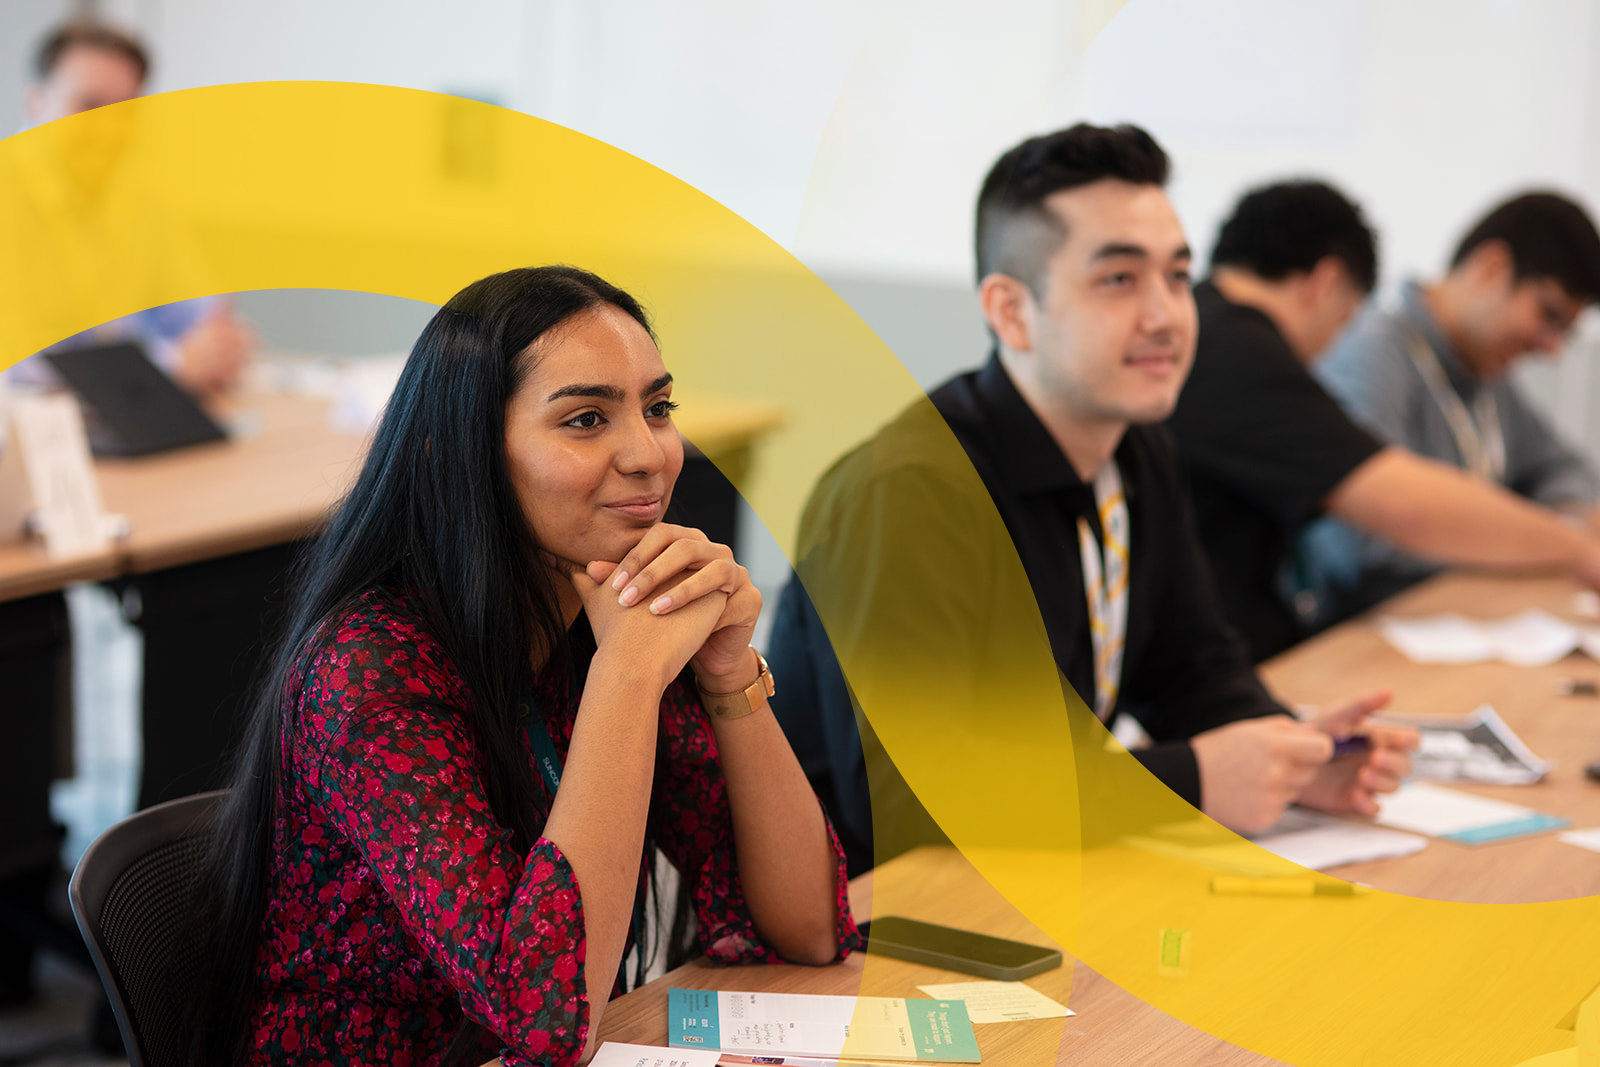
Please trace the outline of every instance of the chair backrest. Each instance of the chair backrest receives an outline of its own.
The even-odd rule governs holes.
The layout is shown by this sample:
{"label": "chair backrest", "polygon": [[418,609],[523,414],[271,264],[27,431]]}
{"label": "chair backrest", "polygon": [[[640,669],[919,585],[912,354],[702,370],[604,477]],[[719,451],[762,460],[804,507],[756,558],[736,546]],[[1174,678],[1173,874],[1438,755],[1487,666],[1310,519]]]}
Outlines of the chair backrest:
{"label": "chair backrest", "polygon": [[105,831],[86,851],[74,871],[68,890],[72,909],[110,1001],[132,1067],[179,1067],[185,1060],[188,1038],[187,1017],[199,964],[195,922],[199,902],[196,893],[211,830],[226,790],[173,800],[135,814]]}

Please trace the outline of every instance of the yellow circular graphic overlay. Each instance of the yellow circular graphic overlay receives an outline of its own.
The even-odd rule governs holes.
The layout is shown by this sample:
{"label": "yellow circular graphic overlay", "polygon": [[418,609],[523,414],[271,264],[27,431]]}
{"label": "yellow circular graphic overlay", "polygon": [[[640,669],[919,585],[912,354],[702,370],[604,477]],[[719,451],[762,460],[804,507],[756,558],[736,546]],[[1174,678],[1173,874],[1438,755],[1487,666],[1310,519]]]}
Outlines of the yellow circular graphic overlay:
{"label": "yellow circular graphic overlay", "polygon": [[[783,405],[788,421],[739,488],[797,561],[859,701],[885,751],[930,813],[984,875],[1043,930],[1096,970],[1175,1017],[1241,1046],[1299,1065],[1513,1064],[1573,1047],[1573,1032],[1558,1025],[1600,980],[1600,911],[1592,899],[1521,905],[1461,905],[1389,895],[1268,901],[1210,895],[1211,872],[1139,842],[1164,835],[1259,851],[1201,818],[1116,747],[1057,674],[1029,586],[981,484],[947,429],[928,421],[920,460],[939,466],[941,503],[897,517],[910,531],[898,553],[807,571],[800,510],[819,475],[838,457],[922,396],[909,374],[839,297],[756,228],[682,182],[612,147],[532,117],[460,99],[388,87],[332,83],[253,83],[183,91],[104,108],[0,140],[0,366],[118,316],[190,297],[260,289],[319,288],[375,292],[440,303],[471,280],[513,266],[562,262],[589,268],[638,295],[652,310],[683,400],[726,394]],[[1007,609],[984,621],[878,615],[871,633],[850,606],[871,586],[889,603],[910,582],[982,583]],[[923,635],[967,624],[984,663],[925,663]],[[947,557],[916,531],[955,524],[988,558]],[[1182,931],[1183,964],[1162,954]]]}

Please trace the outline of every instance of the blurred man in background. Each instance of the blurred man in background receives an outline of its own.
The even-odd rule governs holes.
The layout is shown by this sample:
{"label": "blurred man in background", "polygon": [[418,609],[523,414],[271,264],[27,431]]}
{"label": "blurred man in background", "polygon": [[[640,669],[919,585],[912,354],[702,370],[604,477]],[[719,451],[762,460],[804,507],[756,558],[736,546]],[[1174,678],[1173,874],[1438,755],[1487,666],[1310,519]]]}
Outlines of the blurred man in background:
{"label": "blurred man in background", "polygon": [[1377,276],[1376,243],[1357,206],[1327,184],[1301,181],[1270,185],[1245,195],[1223,225],[1211,255],[1211,276],[1194,288],[1200,326],[1195,366],[1168,424],[1176,437],[1194,498],[1197,523],[1229,621],[1246,639],[1256,662],[1277,654],[1339,616],[1318,598],[1318,587],[1294,552],[1297,537],[1321,515],[1332,515],[1355,530],[1442,561],[1467,565],[1564,566],[1591,585],[1600,582],[1600,544],[1559,517],[1491,484],[1465,476],[1439,451],[1416,447],[1406,435],[1358,425],[1316,381],[1309,370],[1372,290]]}
{"label": "blurred man in background", "polygon": [[[1592,533],[1600,480],[1592,463],[1562,439],[1513,384],[1506,372],[1525,355],[1558,353],[1582,309],[1600,299],[1600,233],[1580,205],[1555,193],[1528,193],[1502,203],[1477,222],[1456,247],[1448,272],[1435,283],[1404,285],[1397,301],[1366,313],[1317,366],[1317,377],[1357,421],[1380,440],[1454,468],[1480,486],[1516,496],[1568,517],[1571,528]],[[1313,579],[1331,592],[1333,617],[1366,607],[1430,574],[1456,557],[1427,541],[1408,540],[1333,511],[1342,522],[1322,522],[1307,536],[1306,555]],[[1482,537],[1488,528],[1474,515],[1463,532]],[[1593,585],[1597,578],[1587,563],[1580,573]],[[1408,506],[1415,512],[1428,497],[1419,494]]]}
{"label": "blurred man in background", "polygon": [[[230,298],[205,298],[153,308],[114,321],[63,342],[65,347],[134,339],[143,344],[155,362],[192,393],[208,396],[236,385],[256,343],[252,330],[236,315]],[[74,20],[58,28],[42,42],[35,57],[34,80],[25,94],[24,109],[30,125],[37,125],[141,96],[151,66],[144,47],[127,33],[100,23]],[[54,376],[40,359],[25,361],[9,378],[13,384],[54,386]]]}

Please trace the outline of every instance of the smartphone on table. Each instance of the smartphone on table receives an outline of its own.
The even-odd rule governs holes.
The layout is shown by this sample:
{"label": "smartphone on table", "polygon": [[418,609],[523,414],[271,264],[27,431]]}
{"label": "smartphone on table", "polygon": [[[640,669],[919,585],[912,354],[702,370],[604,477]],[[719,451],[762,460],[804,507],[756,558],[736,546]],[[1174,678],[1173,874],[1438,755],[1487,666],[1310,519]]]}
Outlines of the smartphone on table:
{"label": "smartphone on table", "polygon": [[866,950],[871,953],[996,980],[1015,981],[1051,970],[1061,965],[1063,958],[1060,950],[894,916],[885,916],[860,924],[859,928],[867,943]]}

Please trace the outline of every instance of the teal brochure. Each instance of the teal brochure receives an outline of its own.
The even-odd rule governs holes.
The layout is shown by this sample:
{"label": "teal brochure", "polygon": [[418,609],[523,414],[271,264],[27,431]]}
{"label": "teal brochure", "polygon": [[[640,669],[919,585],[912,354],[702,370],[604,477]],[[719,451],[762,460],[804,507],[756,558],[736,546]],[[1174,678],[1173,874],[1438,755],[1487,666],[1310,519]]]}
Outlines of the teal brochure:
{"label": "teal brochure", "polygon": [[669,991],[668,1035],[670,1046],[752,1054],[967,1063],[980,1062],[980,1053],[964,1001],[946,1000],[760,993],[673,989]]}

